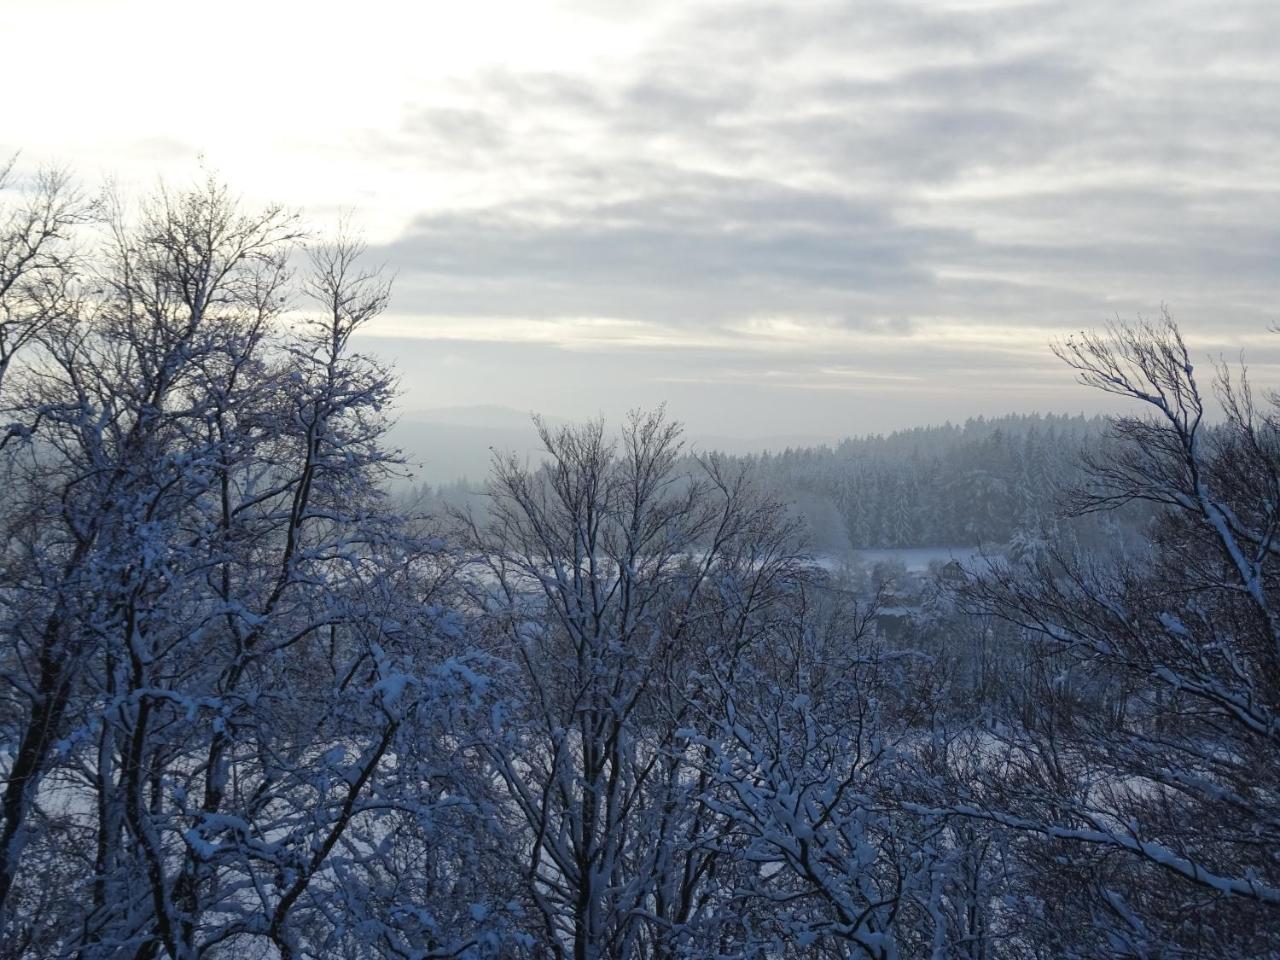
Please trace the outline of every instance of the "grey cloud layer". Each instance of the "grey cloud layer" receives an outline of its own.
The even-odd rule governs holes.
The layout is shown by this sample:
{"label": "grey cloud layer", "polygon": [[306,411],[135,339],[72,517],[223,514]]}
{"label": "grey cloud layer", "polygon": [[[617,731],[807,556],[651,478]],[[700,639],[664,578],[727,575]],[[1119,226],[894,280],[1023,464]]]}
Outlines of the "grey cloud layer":
{"label": "grey cloud layer", "polygon": [[918,263],[923,252],[944,250],[964,243],[958,231],[905,226],[879,205],[834,194],[789,189],[759,181],[687,174],[675,176],[658,167],[634,174],[652,193],[628,199],[602,200],[585,209],[579,204],[549,204],[423,217],[412,232],[387,252],[394,261],[413,265],[409,283],[420,283],[433,312],[510,313],[514,301],[518,312],[535,316],[575,315],[630,316],[650,320],[697,323],[756,313],[858,306],[909,290],[920,297],[933,285],[932,274]]}
{"label": "grey cloud layer", "polygon": [[614,317],[691,330],[743,331],[745,320],[766,316],[819,318],[853,329],[923,335],[934,320],[996,326],[1075,327],[1169,302],[1188,323],[1227,343],[1274,323],[1280,281],[1280,63],[1272,46],[1280,31],[1280,4],[1139,2],[1130,4],[1025,4],[943,12],[935,4],[706,4],[677,15],[642,56],[584,76],[487,72],[410,116],[392,144],[400,163],[491,172],[505,190],[501,202],[423,211],[384,255],[401,270],[400,311],[428,316]]}

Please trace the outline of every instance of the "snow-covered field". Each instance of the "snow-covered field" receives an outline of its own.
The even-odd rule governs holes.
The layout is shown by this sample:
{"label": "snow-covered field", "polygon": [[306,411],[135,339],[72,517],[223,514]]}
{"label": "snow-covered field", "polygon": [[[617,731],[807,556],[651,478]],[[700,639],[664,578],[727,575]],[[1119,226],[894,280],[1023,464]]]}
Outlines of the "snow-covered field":
{"label": "snow-covered field", "polygon": [[939,546],[915,548],[855,550],[847,554],[818,554],[814,559],[826,570],[837,570],[847,564],[871,566],[879,564],[901,565],[910,573],[926,573],[934,563],[941,565],[955,560],[970,568],[984,564],[982,548],[974,546]]}

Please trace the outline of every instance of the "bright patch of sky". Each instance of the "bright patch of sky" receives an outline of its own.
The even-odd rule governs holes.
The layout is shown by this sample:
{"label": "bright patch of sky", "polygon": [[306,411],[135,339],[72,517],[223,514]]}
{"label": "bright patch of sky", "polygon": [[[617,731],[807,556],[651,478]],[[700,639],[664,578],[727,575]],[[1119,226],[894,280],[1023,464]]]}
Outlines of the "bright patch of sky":
{"label": "bright patch of sky", "polygon": [[393,309],[362,342],[400,366],[407,410],[489,403],[573,417],[665,400],[696,430],[728,434],[849,433],[1018,409],[1077,410],[1096,404],[1047,353],[1052,336],[1169,306],[1201,355],[1246,353],[1258,378],[1274,382],[1280,277],[1280,4],[1178,0],[1051,3],[618,2],[306,3],[231,0],[213,5],[121,0],[6,0],[0,74],[7,98],[0,154],[22,149],[24,162],[65,161],[89,183],[110,175],[132,190],[195,177],[202,160],[253,199],[295,204],[323,229],[349,209],[398,278]]}

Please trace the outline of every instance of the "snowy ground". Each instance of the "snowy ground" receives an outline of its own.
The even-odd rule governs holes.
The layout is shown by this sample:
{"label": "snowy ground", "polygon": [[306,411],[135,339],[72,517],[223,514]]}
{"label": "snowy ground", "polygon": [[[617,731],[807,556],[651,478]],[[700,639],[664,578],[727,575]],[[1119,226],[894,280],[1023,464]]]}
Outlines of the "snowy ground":
{"label": "snowy ground", "polygon": [[915,548],[855,550],[848,554],[820,554],[814,558],[824,569],[836,571],[846,564],[872,566],[878,564],[901,565],[910,573],[926,573],[932,564],[944,564],[954,559],[967,567],[972,568],[983,564],[983,553],[981,548],[974,546],[939,546]]}

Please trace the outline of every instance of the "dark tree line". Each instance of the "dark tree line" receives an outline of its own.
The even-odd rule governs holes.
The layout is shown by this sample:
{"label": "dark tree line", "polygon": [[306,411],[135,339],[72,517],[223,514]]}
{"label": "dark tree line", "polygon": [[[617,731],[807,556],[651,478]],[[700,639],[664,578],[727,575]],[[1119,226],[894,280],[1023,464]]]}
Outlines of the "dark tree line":
{"label": "dark tree line", "polygon": [[1100,448],[1106,426],[1104,418],[1032,414],[972,419],[963,424],[911,429],[880,436],[850,438],[833,447],[799,448],[749,458],[759,478],[795,501],[814,526],[835,527],[829,545],[863,548],[898,548],[1005,543],[1019,536],[1050,537],[1061,524],[1061,497],[1081,476],[1081,454]]}

